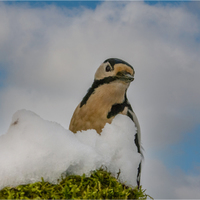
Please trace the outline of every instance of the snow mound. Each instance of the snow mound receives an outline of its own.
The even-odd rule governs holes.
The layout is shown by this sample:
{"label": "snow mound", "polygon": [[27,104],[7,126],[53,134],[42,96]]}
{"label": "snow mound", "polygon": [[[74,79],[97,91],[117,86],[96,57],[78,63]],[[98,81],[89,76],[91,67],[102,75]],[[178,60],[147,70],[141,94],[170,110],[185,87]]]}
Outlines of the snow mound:
{"label": "snow mound", "polygon": [[127,117],[123,115],[117,115],[111,124],[106,124],[100,136],[95,130],[90,130],[79,132],[75,134],[70,131],[65,129],[57,123],[44,120],[34,113],[26,110],[19,110],[13,116],[12,121],[7,133],[0,136],[0,189],[6,186],[16,186],[22,184],[26,184],[41,181],[41,176],[46,181],[57,183],[57,179],[59,179],[62,173],[82,175],[84,173],[88,176],[91,171],[99,168],[103,165],[106,166],[111,173],[116,176],[120,169],[121,173],[119,179],[123,182],[130,186],[136,186],[137,168],[142,156],[138,154],[134,142],[134,137],[136,130],[134,123]]}

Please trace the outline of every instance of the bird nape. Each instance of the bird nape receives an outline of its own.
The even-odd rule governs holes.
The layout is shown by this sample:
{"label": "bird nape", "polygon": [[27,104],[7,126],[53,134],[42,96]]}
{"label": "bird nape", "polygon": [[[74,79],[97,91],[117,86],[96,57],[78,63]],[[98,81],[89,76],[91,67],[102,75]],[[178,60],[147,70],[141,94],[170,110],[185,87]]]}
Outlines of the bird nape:
{"label": "bird nape", "polygon": [[[134,143],[137,148],[137,153],[142,155],[141,148],[141,136],[139,123],[137,118],[127,98],[127,90],[130,84],[134,79],[135,72],[132,66],[126,62],[120,59],[115,58],[111,58],[106,60],[100,65],[95,74],[94,82],[80,103],[75,110],[70,123],[69,130],[75,133],[83,130],[94,129],[100,134],[106,123],[111,124],[113,119],[116,115],[121,114],[128,116],[134,123],[138,131],[135,134],[135,138]],[[137,169],[137,180],[136,180],[138,187],[140,186],[141,168],[141,161]]]}

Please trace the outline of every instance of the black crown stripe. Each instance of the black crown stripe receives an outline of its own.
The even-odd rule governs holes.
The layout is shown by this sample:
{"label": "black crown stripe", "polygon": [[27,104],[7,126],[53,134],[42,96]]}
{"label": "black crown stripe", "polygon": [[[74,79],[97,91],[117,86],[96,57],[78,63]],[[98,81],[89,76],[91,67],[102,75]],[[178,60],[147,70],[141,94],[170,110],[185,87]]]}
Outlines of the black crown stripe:
{"label": "black crown stripe", "polygon": [[105,59],[104,63],[109,62],[113,69],[115,64],[121,64],[119,63],[124,64],[128,66],[132,69],[134,68],[128,63],[120,59],[116,58],[110,58],[106,60]]}

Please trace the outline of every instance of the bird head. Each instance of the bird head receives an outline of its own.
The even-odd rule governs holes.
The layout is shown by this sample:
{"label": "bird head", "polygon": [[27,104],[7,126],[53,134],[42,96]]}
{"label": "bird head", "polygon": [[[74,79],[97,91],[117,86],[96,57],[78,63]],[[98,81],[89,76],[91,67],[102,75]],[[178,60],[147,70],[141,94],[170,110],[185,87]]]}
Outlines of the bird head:
{"label": "bird head", "polygon": [[122,82],[124,84],[128,84],[134,80],[134,76],[135,72],[132,66],[126,62],[120,59],[115,58],[111,58],[104,61],[97,70],[95,74],[95,80],[111,79],[114,81]]}
{"label": "bird head", "polygon": [[[88,99],[91,99],[91,97],[94,97],[103,101],[108,101],[113,100],[113,103],[118,103],[119,101],[123,101],[126,95],[127,87],[128,89],[130,82],[134,81],[134,76],[135,72],[132,66],[126,62],[120,59],[114,58],[110,58],[106,60],[105,60],[99,67],[96,72],[94,81],[92,85],[89,89],[87,93],[82,100],[80,104],[80,108],[81,107],[87,103]],[[108,95],[109,93],[109,97],[108,99]]]}

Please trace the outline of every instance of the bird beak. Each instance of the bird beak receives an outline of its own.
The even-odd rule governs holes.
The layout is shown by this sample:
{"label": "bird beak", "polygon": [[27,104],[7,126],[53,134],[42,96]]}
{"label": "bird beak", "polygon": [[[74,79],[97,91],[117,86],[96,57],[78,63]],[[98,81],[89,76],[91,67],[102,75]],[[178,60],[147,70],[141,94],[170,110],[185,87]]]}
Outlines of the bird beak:
{"label": "bird beak", "polygon": [[118,72],[116,76],[117,76],[117,78],[123,81],[128,82],[132,82],[134,79],[134,77],[129,73],[125,71],[120,71],[122,72]]}

